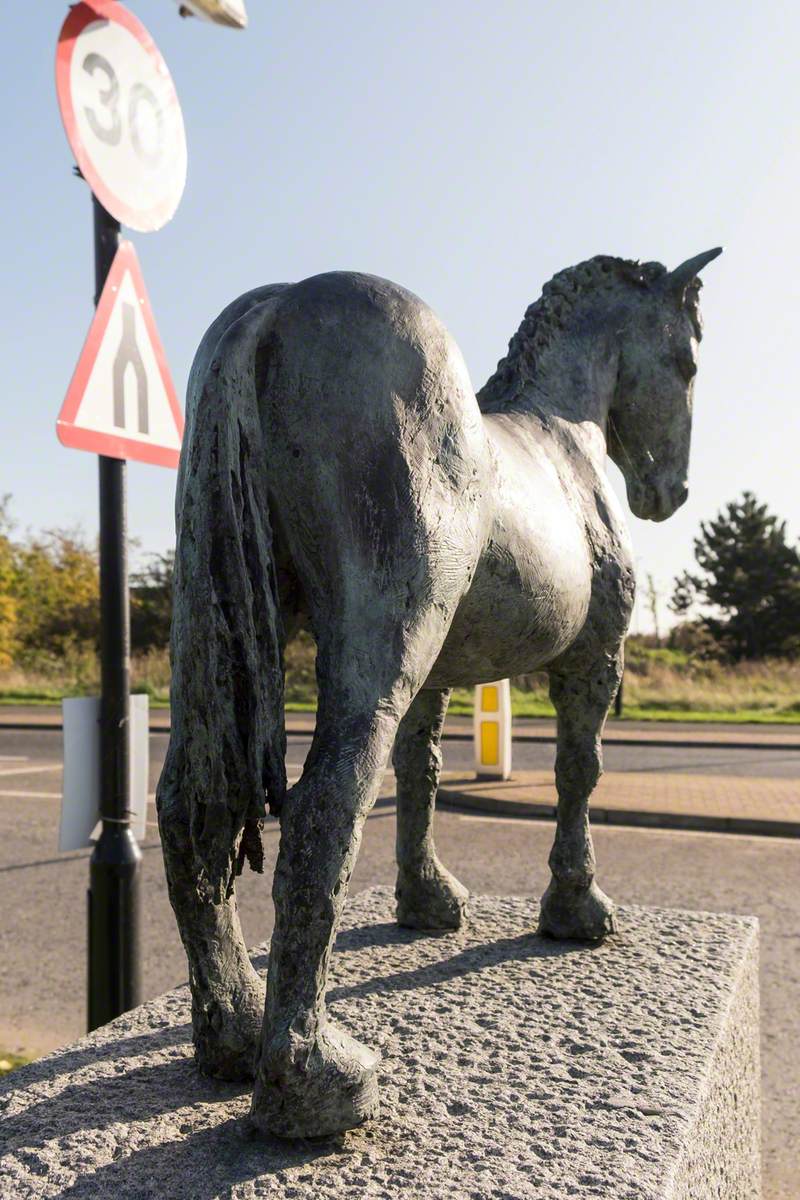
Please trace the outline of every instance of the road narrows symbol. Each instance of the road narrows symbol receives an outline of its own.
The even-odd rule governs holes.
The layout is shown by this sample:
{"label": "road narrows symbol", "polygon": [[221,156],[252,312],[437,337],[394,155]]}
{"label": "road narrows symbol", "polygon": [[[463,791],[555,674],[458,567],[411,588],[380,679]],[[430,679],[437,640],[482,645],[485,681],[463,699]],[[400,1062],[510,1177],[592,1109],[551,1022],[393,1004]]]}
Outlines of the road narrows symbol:
{"label": "road narrows symbol", "polygon": [[122,336],[114,362],[113,369],[114,423],[119,428],[126,428],[125,397],[125,373],[128,366],[132,366],[135,376],[137,395],[138,429],[139,434],[149,434],[148,407],[148,385],[147,374],[136,341],[136,309],[133,304],[122,302]]}

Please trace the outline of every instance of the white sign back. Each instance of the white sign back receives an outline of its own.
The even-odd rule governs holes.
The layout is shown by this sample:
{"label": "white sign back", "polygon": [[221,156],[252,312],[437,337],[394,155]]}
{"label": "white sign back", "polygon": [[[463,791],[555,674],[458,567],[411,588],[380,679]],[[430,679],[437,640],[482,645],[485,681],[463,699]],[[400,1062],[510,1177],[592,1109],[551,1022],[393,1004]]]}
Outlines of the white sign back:
{"label": "white sign back", "polygon": [[[90,846],[100,820],[100,699],[96,697],[83,697],[63,700],[64,770],[62,804],[59,837],[59,850],[68,851]],[[138,842],[144,840],[146,834],[149,764],[149,696],[133,694],[130,698],[130,813],[131,829]]]}
{"label": "white sign back", "polygon": [[158,230],[172,217],[181,199],[186,180],[187,156],[183,119],[174,85],[166,64],[144,26],[116,0],[93,0],[73,6],[65,21],[59,38],[56,66],[58,100],[67,137],[81,172],[100,202],[120,222],[142,232]]}

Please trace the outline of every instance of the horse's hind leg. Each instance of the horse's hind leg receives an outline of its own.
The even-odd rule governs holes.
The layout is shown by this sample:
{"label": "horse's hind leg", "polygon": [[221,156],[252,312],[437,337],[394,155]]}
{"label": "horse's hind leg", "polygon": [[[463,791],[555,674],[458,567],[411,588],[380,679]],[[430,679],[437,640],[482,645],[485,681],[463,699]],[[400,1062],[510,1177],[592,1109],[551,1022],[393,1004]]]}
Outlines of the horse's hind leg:
{"label": "horse's hind leg", "polygon": [[[281,811],[281,841],[273,885],[275,924],[270,953],[263,1041],[253,1100],[252,1117],[256,1127],[284,1136],[321,1136],[351,1128],[375,1113],[377,1107],[376,1056],[328,1019],[325,1004],[326,980],[331,953],[361,839],[364,822],[377,795],[399,723],[420,680],[426,678],[443,641],[448,617],[437,611],[419,622],[413,634],[399,614],[395,635],[387,625],[368,645],[350,625],[351,640],[342,639],[341,624],[331,617],[318,653],[320,696],[315,736],[301,779],[288,793]],[[377,594],[372,608],[377,613],[384,602]]]}
{"label": "horse's hind leg", "polygon": [[250,1115],[257,1128],[286,1137],[324,1136],[350,1128],[375,1114],[377,1108],[376,1055],[327,1019],[325,993],[329,962],[367,814],[376,797],[396,726],[391,720],[375,714],[341,715],[320,725],[319,715],[314,741],[301,779],[287,794],[282,808],[280,849],[273,882],[275,926],[271,941],[262,1049]]}
{"label": "horse's hind leg", "polygon": [[558,737],[556,764],[556,781],[558,796],[556,836],[549,860],[552,873],[551,882],[542,900],[539,932],[558,938],[598,940],[615,930],[614,905],[595,883],[595,858],[589,823],[589,799],[602,771],[601,735],[608,709],[619,684],[621,673],[621,656],[607,655],[597,662],[550,671],[550,694],[557,713]]}
{"label": "horse's hind leg", "polygon": [[420,929],[434,930],[459,928],[466,913],[468,892],[439,861],[433,840],[433,817],[442,761],[440,745],[450,691],[423,690],[419,692],[399,726],[392,759],[397,779],[397,917],[400,925]]}
{"label": "horse's hind leg", "polygon": [[238,837],[235,830],[229,832],[229,865],[226,877],[218,881],[221,899],[215,899],[198,880],[195,855],[190,835],[188,806],[182,797],[176,747],[172,746],[158,792],[158,815],[169,894],[189,963],[194,1046],[198,1065],[205,1073],[228,1079],[253,1079],[261,1028],[265,988],[251,963],[242,936],[234,891],[234,867]]}

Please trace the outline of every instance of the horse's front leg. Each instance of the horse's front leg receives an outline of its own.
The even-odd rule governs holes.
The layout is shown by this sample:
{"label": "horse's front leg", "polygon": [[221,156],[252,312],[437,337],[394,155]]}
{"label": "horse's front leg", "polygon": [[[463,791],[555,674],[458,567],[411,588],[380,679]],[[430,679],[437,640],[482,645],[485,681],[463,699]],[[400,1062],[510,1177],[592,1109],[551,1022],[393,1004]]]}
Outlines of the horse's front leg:
{"label": "horse's front leg", "polygon": [[441,863],[436,853],[433,835],[433,817],[442,761],[440,746],[450,691],[423,690],[419,692],[399,726],[392,759],[397,779],[397,853],[398,873],[396,891],[398,923],[403,926],[427,930],[458,929],[464,919],[469,893]]}
{"label": "horse's front leg", "polygon": [[589,800],[602,772],[601,736],[608,709],[619,685],[622,667],[621,654],[607,655],[599,662],[550,670],[550,694],[557,713],[558,737],[555,774],[558,796],[556,836],[549,860],[553,878],[542,899],[539,932],[553,937],[597,940],[615,931],[614,904],[595,883],[595,858],[589,823]]}

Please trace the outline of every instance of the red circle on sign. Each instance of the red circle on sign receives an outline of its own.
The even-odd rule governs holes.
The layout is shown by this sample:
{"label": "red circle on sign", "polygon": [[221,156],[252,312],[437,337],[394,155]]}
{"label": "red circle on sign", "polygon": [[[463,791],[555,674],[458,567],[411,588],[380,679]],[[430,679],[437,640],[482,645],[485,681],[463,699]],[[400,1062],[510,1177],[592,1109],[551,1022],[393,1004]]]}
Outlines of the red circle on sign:
{"label": "red circle on sign", "polygon": [[186,177],[186,145],[180,106],[170,73],[150,34],[138,19],[115,0],[91,0],[76,4],[68,14],[60,31],[56,59],[56,84],[59,105],[66,135],[81,172],[99,201],[120,222],[140,232],[156,231],[171,219],[181,199]]}

